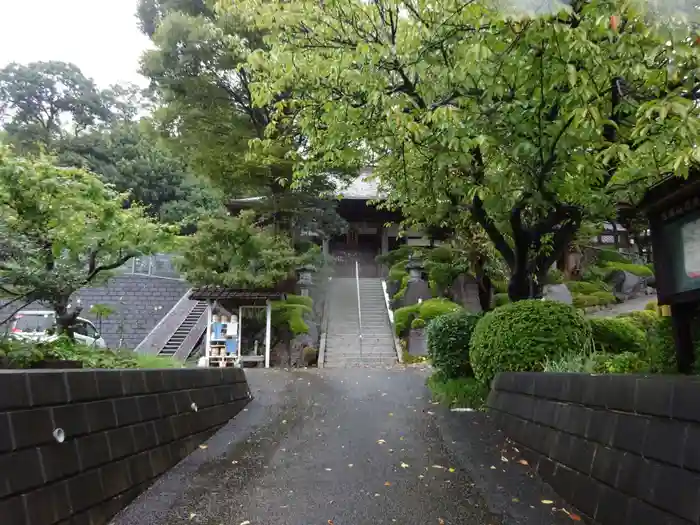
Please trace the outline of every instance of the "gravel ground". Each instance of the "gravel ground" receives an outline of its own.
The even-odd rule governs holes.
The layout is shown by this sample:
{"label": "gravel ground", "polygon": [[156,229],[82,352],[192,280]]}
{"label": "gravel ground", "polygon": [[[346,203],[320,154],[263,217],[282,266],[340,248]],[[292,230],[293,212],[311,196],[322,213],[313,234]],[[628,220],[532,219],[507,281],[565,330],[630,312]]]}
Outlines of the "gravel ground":
{"label": "gravel ground", "polygon": [[468,525],[560,524],[573,523],[549,488],[531,475],[528,468],[518,463],[518,454],[480,412],[453,412],[432,403],[424,382],[428,371],[423,367],[387,369],[329,369],[288,372],[281,370],[252,370],[247,374],[254,398],[249,407],[208,441],[206,447],[196,451],[170,471],[113,520],[114,525],[343,525],[396,524]]}

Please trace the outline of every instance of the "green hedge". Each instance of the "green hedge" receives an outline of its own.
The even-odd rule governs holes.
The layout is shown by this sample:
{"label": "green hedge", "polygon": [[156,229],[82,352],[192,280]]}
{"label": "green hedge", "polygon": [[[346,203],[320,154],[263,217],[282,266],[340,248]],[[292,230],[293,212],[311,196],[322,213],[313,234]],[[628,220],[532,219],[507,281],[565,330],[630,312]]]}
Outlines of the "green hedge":
{"label": "green hedge", "polygon": [[611,355],[610,354],[598,353],[594,354],[595,358],[595,373],[614,373],[618,374],[627,373],[631,374],[638,373],[644,373],[649,372],[650,366],[647,360],[642,356],[635,352],[625,352]]}
{"label": "green hedge", "polygon": [[475,327],[482,314],[474,314],[464,311],[458,311],[446,315],[442,315],[432,320],[428,325],[427,336],[428,353],[435,368],[447,378],[463,377],[472,375],[469,357],[470,340]]}
{"label": "green hedge", "polygon": [[597,296],[591,295],[576,294],[572,294],[572,303],[575,308],[584,308],[591,307],[599,305],[599,300]]}
{"label": "green hedge", "polygon": [[615,250],[609,249],[602,249],[597,252],[596,260],[600,263],[614,262],[615,263],[632,263],[631,259]]}
{"label": "green hedge", "polygon": [[617,354],[625,352],[631,352],[641,354],[645,352],[646,346],[646,337],[643,331],[636,326],[629,320],[622,318],[591,318],[590,323],[593,335],[594,342],[598,351],[610,354]]}
{"label": "green hedge", "polygon": [[603,291],[599,291],[591,294],[594,298],[595,296],[598,300],[598,305],[608,305],[617,303],[615,296],[611,292]]}
{"label": "green hedge", "polygon": [[619,270],[628,272],[635,275],[639,277],[651,277],[654,275],[652,270],[648,267],[644,265],[630,263],[612,262],[606,262],[604,267],[608,270],[608,274],[612,271]]}
{"label": "green hedge", "polygon": [[654,327],[656,322],[658,322],[659,316],[655,311],[643,310],[641,311],[635,311],[621,314],[616,317],[626,319],[646,333],[647,333]]}
{"label": "green hedge", "polygon": [[471,363],[476,378],[484,384],[488,385],[496,374],[503,371],[539,371],[543,370],[546,359],[556,359],[569,352],[575,351],[586,352],[591,348],[592,336],[590,325],[579,312],[570,306],[556,301],[525,300],[503,306],[485,315],[478,323],[472,336],[470,353]]}
{"label": "green hedge", "polygon": [[565,283],[570,292],[573,294],[591,295],[601,291],[605,291],[600,283],[589,282],[585,281],[572,281]]}
{"label": "green hedge", "polygon": [[507,293],[496,293],[493,297],[493,306],[496,307],[502,306],[509,303],[510,301],[509,297]]}
{"label": "green hedge", "polygon": [[[441,315],[457,311],[462,310],[461,306],[453,302],[443,298],[433,298],[422,302],[397,309],[394,313],[394,323],[396,335],[402,337],[406,335],[410,327],[419,319],[423,321],[423,327],[431,320]],[[419,322],[417,327],[421,327]]]}

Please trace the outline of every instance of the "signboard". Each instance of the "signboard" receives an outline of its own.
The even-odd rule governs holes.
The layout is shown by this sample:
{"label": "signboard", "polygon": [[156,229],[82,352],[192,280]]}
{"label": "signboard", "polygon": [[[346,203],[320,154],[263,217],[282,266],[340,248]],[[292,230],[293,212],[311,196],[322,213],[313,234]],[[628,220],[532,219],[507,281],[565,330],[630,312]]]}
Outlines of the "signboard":
{"label": "signboard", "polygon": [[700,290],[700,209],[697,208],[682,215],[673,216],[670,221],[662,226],[662,235],[668,249],[669,266],[672,288],[669,292],[673,294],[694,290]]}

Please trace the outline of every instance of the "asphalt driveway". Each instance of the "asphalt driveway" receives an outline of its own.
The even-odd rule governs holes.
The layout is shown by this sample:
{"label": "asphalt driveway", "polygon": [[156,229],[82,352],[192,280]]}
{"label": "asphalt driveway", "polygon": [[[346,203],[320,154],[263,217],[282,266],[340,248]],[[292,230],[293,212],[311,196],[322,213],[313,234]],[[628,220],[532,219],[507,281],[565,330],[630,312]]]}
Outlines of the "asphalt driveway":
{"label": "asphalt driveway", "polygon": [[571,517],[546,486],[542,485],[518,460],[518,454],[479,412],[451,412],[432,403],[424,384],[427,372],[418,368],[370,369],[354,368],[286,372],[282,370],[253,370],[247,375],[255,399],[245,411],[161,479],[113,521],[115,525],[333,525],[393,524],[475,525],[571,523]]}

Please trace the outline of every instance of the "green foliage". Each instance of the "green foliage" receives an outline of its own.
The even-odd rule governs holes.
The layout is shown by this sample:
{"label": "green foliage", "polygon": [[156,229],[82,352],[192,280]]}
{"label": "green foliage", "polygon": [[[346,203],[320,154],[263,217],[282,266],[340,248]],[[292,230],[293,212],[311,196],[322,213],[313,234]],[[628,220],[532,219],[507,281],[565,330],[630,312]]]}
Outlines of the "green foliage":
{"label": "green foliage", "polygon": [[427,384],[432,393],[433,399],[452,408],[467,408],[480,409],[484,407],[488,393],[488,388],[482,383],[471,377],[447,378],[438,372],[428,377]]}
{"label": "green foliage", "polygon": [[461,310],[461,306],[453,302],[443,298],[433,298],[422,302],[397,309],[394,313],[394,322],[396,335],[402,337],[407,334],[409,327],[412,327],[414,322],[419,319],[423,322],[423,326],[427,325],[432,319],[445,314]]}
{"label": "green foliage", "polygon": [[583,352],[572,351],[554,359],[547,357],[543,368],[543,372],[564,373],[586,373],[591,374],[596,372],[596,370],[600,354],[596,352],[587,353]]}
{"label": "green foliage", "polygon": [[8,339],[0,340],[0,357],[6,357],[12,366],[18,368],[31,368],[44,360],[61,360],[82,362],[83,368],[114,369],[135,368],[178,368],[183,366],[182,362],[175,359],[137,353],[125,350],[115,351],[79,345],[64,336],[54,341],[43,343],[35,343]]}
{"label": "green foliage", "polygon": [[[400,208],[410,219],[452,226],[469,217],[482,226],[517,279],[513,279],[513,300],[528,296],[535,280],[539,284],[583,224],[613,217],[616,203],[634,200],[647,186],[669,172],[683,177],[700,156],[693,142],[700,128],[691,94],[695,88],[696,51],[692,24],[654,16],[652,4],[640,2],[561,2],[535,17],[516,9],[502,9],[499,2],[465,2],[456,0],[419,3],[408,8],[401,2],[338,1],[281,3],[252,1],[228,3],[220,9],[230,17],[245,15],[267,33],[269,49],[262,49],[251,59],[261,77],[253,87],[256,101],[271,105],[283,93],[293,100],[277,104],[272,132],[283,122],[299,126],[309,145],[297,168],[301,179],[320,165],[340,161],[350,163],[372,159],[374,174],[385,189],[389,207]],[[622,28],[610,27],[612,18],[624,21]]]}
{"label": "green foliage", "polygon": [[420,318],[415,318],[411,323],[411,329],[415,330],[422,329],[426,326],[426,322],[424,319]]}
{"label": "green foliage", "polygon": [[493,297],[493,301],[494,307],[498,307],[510,303],[510,301],[509,297],[507,293],[496,293]]}
{"label": "green foliage", "polygon": [[619,263],[632,263],[631,259],[623,254],[615,250],[611,249],[601,249],[596,252],[596,259],[599,264],[603,265],[608,262]]}
{"label": "green foliage", "polygon": [[597,282],[575,281],[570,281],[566,283],[567,287],[570,291],[573,294],[592,295],[600,291],[605,291],[602,287],[602,285]]}
{"label": "green foliage", "polygon": [[464,311],[459,311],[435,317],[429,324],[427,332],[428,342],[428,353],[435,368],[446,378],[452,378],[472,375],[469,358],[471,337],[477,323],[482,316],[481,314],[474,314]]}
{"label": "green foliage", "polygon": [[599,298],[593,295],[572,294],[572,302],[574,307],[583,309],[588,307],[599,306]]}
{"label": "green foliage", "polygon": [[77,314],[68,310],[71,294],[87,285],[97,285],[109,278],[109,272],[121,266],[133,257],[154,252],[171,239],[170,231],[148,217],[144,208],[134,203],[125,208],[126,196],[116,192],[91,173],[83,170],[58,168],[45,158],[36,160],[12,156],[6,148],[0,146],[0,243],[3,253],[3,263],[0,267],[0,286],[17,307],[35,301],[48,302],[56,312],[58,325],[64,331],[68,331]]}
{"label": "green foliage", "polygon": [[22,153],[37,153],[42,150],[50,150],[55,142],[65,135],[76,134],[97,123],[110,121],[112,117],[105,101],[92,81],[84,76],[76,65],[63,62],[51,61],[49,62],[33,62],[26,65],[12,63],[0,70],[0,106],[9,118],[5,125],[9,140]]}
{"label": "green foliage", "polygon": [[295,269],[302,263],[302,259],[296,254],[289,239],[257,225],[253,212],[245,212],[236,217],[221,215],[200,221],[196,234],[190,238],[179,266],[188,282],[196,286],[215,285],[244,289],[249,288],[270,288],[293,276]]}
{"label": "green foliage", "polygon": [[607,291],[598,291],[590,294],[598,300],[598,305],[602,305],[605,306],[617,303],[615,296],[611,293]]}
{"label": "green foliage", "polygon": [[618,315],[618,318],[622,318],[627,320],[632,323],[638,328],[647,334],[654,327],[657,322],[659,317],[656,311],[643,310],[641,311],[636,311],[625,313]]}
{"label": "green foliage", "polygon": [[413,322],[418,315],[420,304],[414,304],[397,309],[394,313],[394,326],[396,335],[401,337],[406,335]]}
{"label": "green foliage", "polygon": [[658,308],[658,302],[657,300],[653,300],[651,301],[650,301],[646,304],[644,309],[647,311],[657,312]]}
{"label": "green foliage", "polygon": [[430,359],[426,356],[416,355],[410,354],[407,350],[403,350],[402,355],[402,360],[404,364],[420,364],[425,363]]}
{"label": "green foliage", "polygon": [[547,284],[562,284],[564,281],[564,275],[562,271],[558,269],[551,269],[547,276]]}
{"label": "green foliage", "polygon": [[409,275],[405,267],[408,261],[409,260],[400,260],[397,262],[393,263],[389,270],[389,274],[388,277],[389,281],[395,281],[399,282]]}
{"label": "green foliage", "polygon": [[655,373],[661,373],[672,374],[678,372],[678,364],[672,324],[671,318],[659,316],[657,321],[654,326],[650,329],[649,334],[648,348],[647,357],[651,371]]}
{"label": "green foliage", "polygon": [[596,365],[595,372],[600,373],[623,374],[627,373],[632,374],[649,372],[650,365],[641,355],[635,352],[623,352],[615,354],[600,354],[597,360]]}
{"label": "green foliage", "polygon": [[583,281],[594,283],[602,283],[609,274],[609,270],[593,265],[588,265],[583,271],[581,276]]}
{"label": "green foliage", "polygon": [[313,366],[317,366],[319,353],[318,349],[310,347],[306,347],[303,351],[303,361],[305,365],[310,367]]}
{"label": "green foliage", "polygon": [[604,267],[608,270],[608,273],[615,270],[625,271],[635,275],[639,277],[653,277],[653,271],[645,265],[629,263],[611,262],[606,262]]}
{"label": "green foliage", "polygon": [[616,354],[627,352],[637,353],[642,354],[646,348],[646,337],[643,331],[641,330],[630,321],[623,318],[591,318],[590,323],[592,330],[594,342],[597,350],[605,353]]}
{"label": "green foliage", "polygon": [[[392,267],[400,263],[404,265],[408,261],[409,257],[415,253],[415,248],[407,245],[402,245],[400,247],[390,251],[388,253],[377,256],[375,260],[379,263]],[[405,267],[401,269],[405,271]]]}
{"label": "green foliage", "polygon": [[492,281],[492,286],[496,293],[499,294],[508,294],[508,282],[503,280],[496,280]]}
{"label": "green foliage", "polygon": [[289,332],[293,336],[308,333],[309,327],[304,319],[304,315],[309,315],[313,313],[313,301],[310,297],[304,296],[299,296],[288,294],[286,300],[282,301],[274,301],[272,304],[272,323],[275,328],[281,328]]}
{"label": "green foliage", "polygon": [[471,362],[476,378],[484,384],[489,385],[494,376],[499,372],[508,371],[535,371],[542,370],[546,359],[556,359],[570,352],[585,352],[590,349],[592,336],[590,326],[580,313],[570,306],[555,301],[525,300],[506,305],[486,314],[478,323],[471,340]]}

